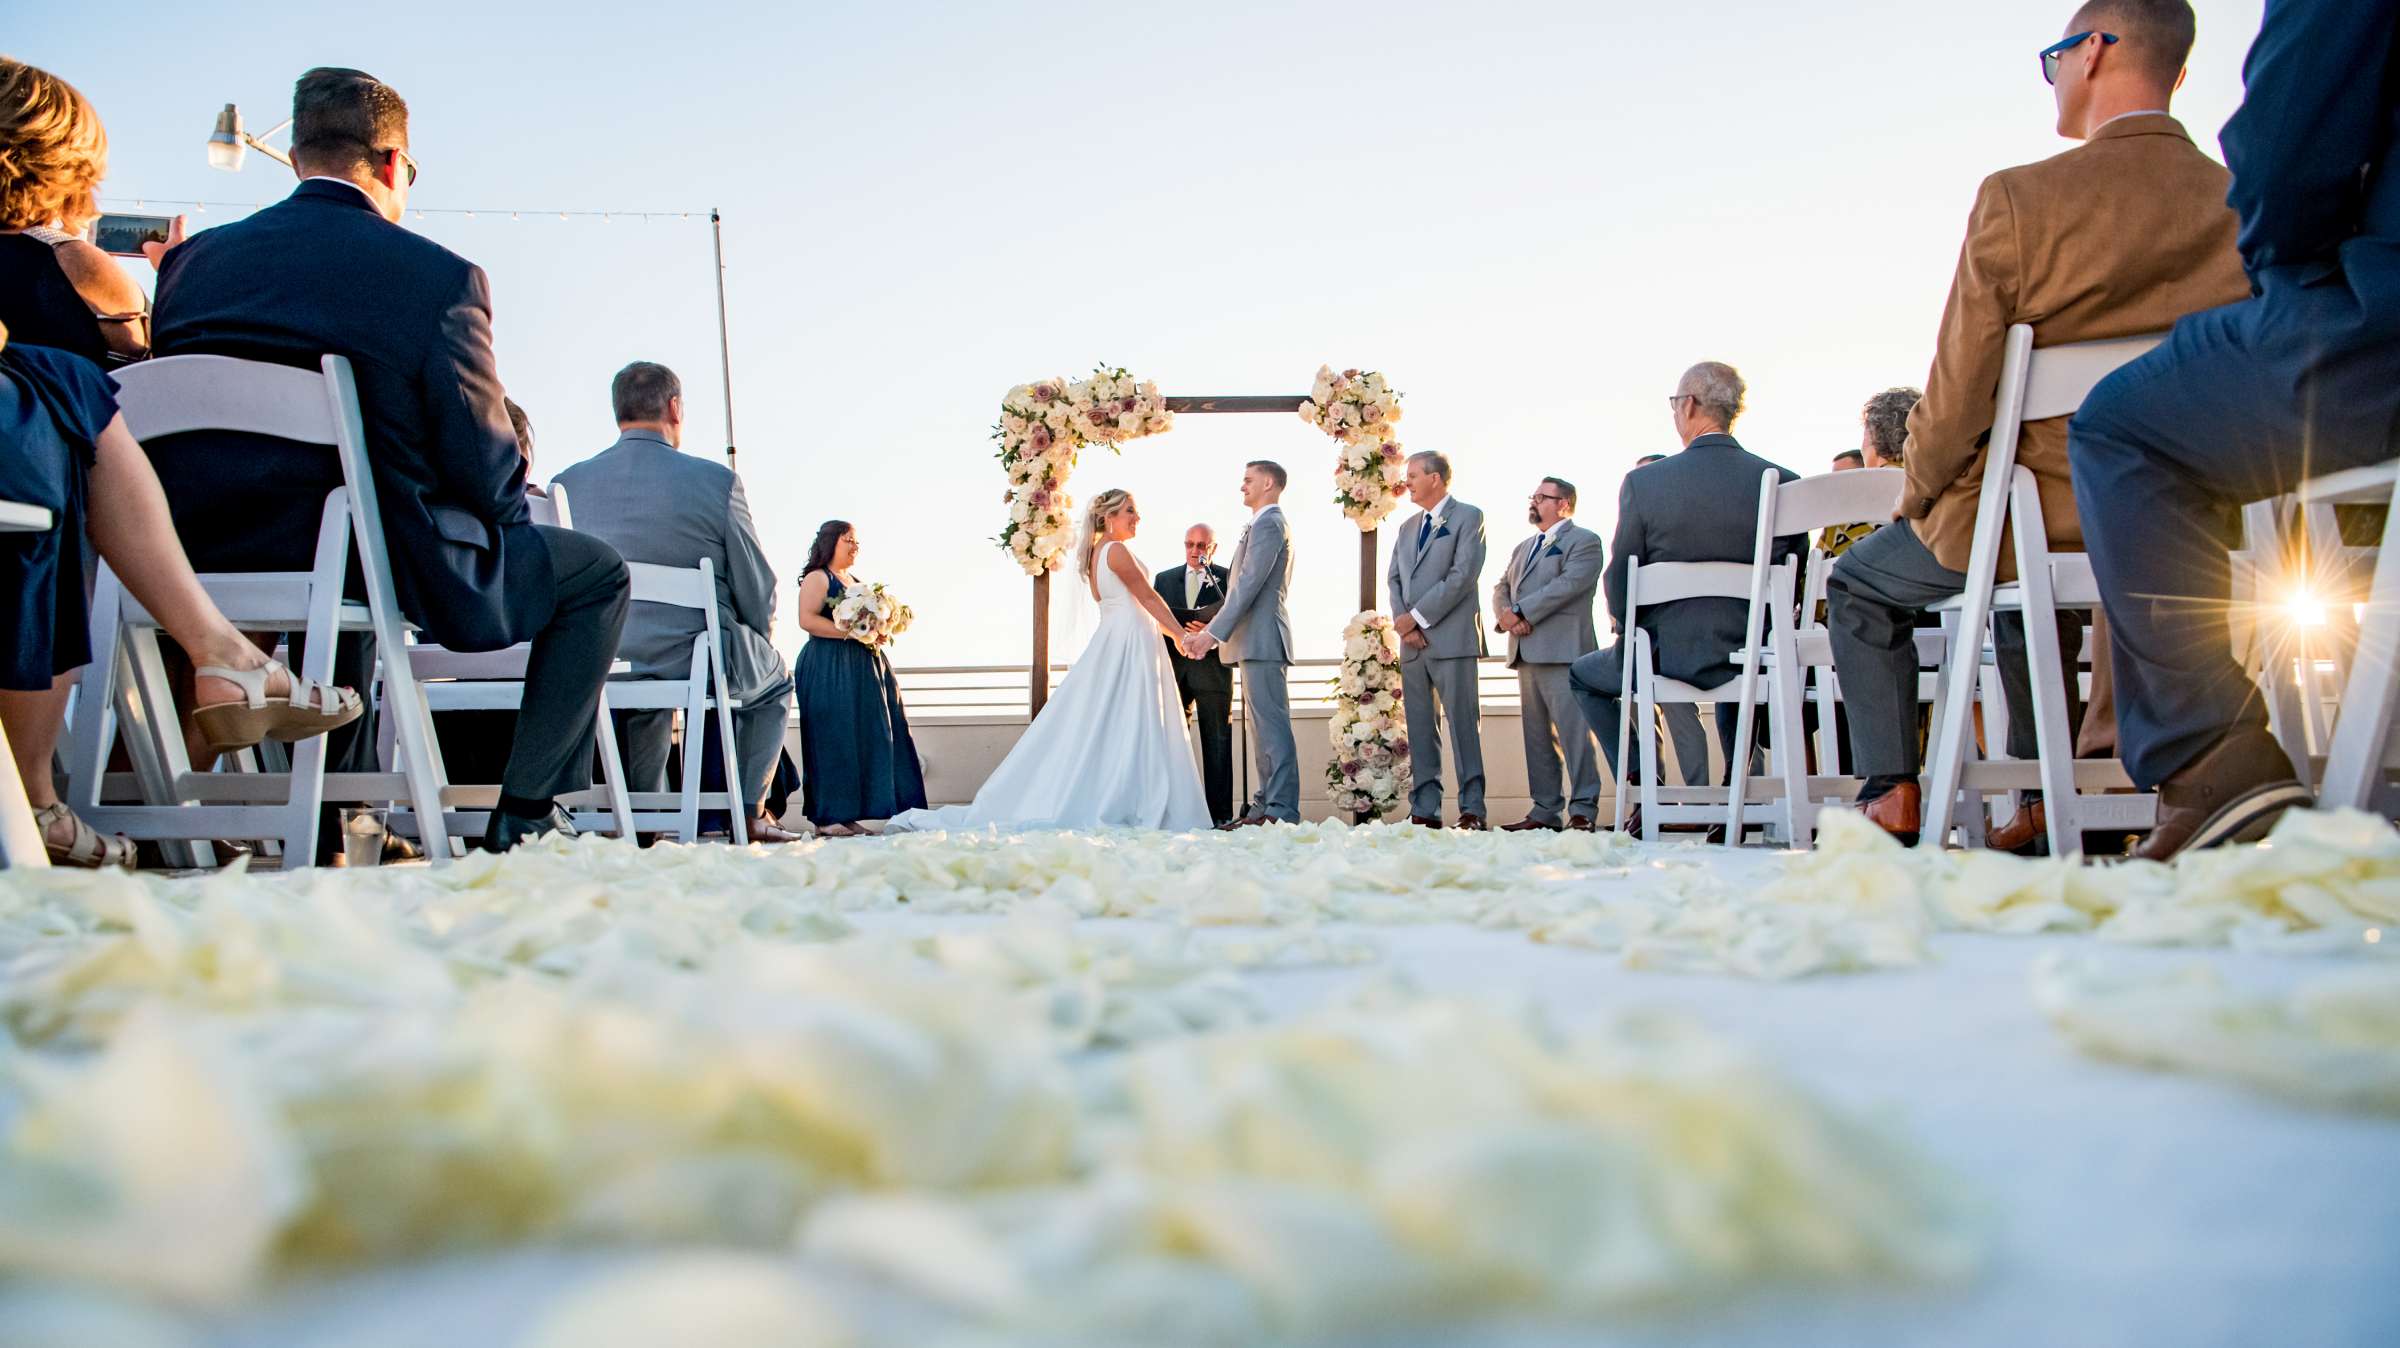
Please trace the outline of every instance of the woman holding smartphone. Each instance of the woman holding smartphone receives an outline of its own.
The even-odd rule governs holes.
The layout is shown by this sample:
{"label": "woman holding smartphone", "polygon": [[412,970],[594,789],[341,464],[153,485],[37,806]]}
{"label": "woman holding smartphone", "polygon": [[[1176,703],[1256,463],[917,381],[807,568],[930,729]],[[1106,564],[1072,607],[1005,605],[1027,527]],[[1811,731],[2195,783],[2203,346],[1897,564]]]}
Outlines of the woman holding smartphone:
{"label": "woman holding smartphone", "polygon": [[0,319],[18,343],[66,350],[106,366],[145,358],[149,350],[149,301],[140,286],[109,255],[81,236],[100,215],[96,191],[106,169],[107,137],[95,110],[79,91],[54,75],[10,58],[0,57],[0,192]]}

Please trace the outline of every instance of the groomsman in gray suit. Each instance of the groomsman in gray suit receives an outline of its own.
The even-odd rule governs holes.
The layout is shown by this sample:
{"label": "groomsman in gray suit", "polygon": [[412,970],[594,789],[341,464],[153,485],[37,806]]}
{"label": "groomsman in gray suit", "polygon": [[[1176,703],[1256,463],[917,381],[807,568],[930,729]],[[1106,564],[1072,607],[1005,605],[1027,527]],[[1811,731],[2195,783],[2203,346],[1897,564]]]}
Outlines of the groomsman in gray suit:
{"label": "groomsman in gray suit", "polygon": [[1260,778],[1257,793],[1240,817],[1223,826],[1228,829],[1274,822],[1298,823],[1299,787],[1296,748],[1290,719],[1286,675],[1294,650],[1286,605],[1293,554],[1279,500],[1288,476],[1280,465],[1263,459],[1246,465],[1241,487],[1242,502],[1255,512],[1232,554],[1228,587],[1217,615],[1201,632],[1187,632],[1180,642],[1186,655],[1196,659],[1216,647],[1241,667],[1245,717]]}
{"label": "groomsman in gray suit", "polygon": [[[1504,827],[1506,831],[1557,830],[1564,828],[1593,830],[1602,780],[1596,741],[1569,687],[1569,668],[1574,660],[1597,649],[1594,609],[1605,549],[1598,535],[1572,523],[1578,493],[1564,478],[1545,477],[1531,497],[1528,518],[1539,532],[1517,547],[1493,592],[1496,631],[1510,636],[1509,666],[1518,673],[1523,741],[1533,807],[1526,819]],[[1568,783],[1562,791],[1561,751]]]}
{"label": "groomsman in gray suit", "polygon": [[1401,670],[1412,771],[1411,822],[1430,827],[1441,827],[1442,763],[1438,734],[1447,723],[1457,768],[1458,828],[1474,831],[1486,828],[1476,661],[1486,652],[1480,617],[1480,574],[1487,554],[1482,511],[1449,495],[1451,465],[1442,454],[1426,451],[1412,455],[1407,464],[1406,489],[1423,513],[1400,528],[1387,576],[1395,627],[1401,639]]}

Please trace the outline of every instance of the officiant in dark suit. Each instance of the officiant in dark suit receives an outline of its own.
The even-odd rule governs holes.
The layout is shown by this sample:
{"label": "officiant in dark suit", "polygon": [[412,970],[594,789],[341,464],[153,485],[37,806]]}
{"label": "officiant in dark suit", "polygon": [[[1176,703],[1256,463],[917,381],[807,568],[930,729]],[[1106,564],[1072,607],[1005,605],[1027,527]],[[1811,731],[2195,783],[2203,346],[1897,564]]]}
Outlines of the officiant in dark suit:
{"label": "officiant in dark suit", "polygon": [[[1212,821],[1220,825],[1233,818],[1230,716],[1232,673],[1214,648],[1196,659],[1185,656],[1173,640],[1166,640],[1184,710],[1196,716],[1201,744],[1205,792]],[[1202,630],[1219,613],[1230,573],[1212,560],[1217,540],[1207,524],[1194,524],[1184,537],[1185,565],[1159,572],[1153,586],[1184,631]]]}

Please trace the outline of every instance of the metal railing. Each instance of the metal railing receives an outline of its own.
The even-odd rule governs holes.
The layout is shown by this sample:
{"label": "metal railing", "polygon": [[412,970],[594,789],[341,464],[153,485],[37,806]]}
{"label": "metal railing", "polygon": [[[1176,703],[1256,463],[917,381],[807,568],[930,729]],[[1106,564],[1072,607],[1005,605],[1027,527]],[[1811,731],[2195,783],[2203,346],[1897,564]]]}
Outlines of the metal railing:
{"label": "metal railing", "polygon": [[[911,719],[1023,718],[1029,709],[1029,665],[895,666],[906,710]],[[1332,681],[1340,662],[1332,657],[1294,661],[1286,670],[1289,703],[1295,713],[1329,712],[1334,704]],[[1484,657],[1478,664],[1479,702],[1487,710],[1515,710],[1518,700],[1516,676],[1500,657]],[[1049,687],[1055,690],[1070,666],[1055,663],[1050,668]],[[1237,680],[1236,707],[1240,704]]]}

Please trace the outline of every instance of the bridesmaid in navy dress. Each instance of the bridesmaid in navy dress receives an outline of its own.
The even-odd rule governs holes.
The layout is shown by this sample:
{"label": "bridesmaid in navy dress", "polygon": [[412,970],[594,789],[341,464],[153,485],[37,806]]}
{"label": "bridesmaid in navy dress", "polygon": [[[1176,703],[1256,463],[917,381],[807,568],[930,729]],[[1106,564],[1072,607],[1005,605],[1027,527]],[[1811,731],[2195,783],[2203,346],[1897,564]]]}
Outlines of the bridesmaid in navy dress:
{"label": "bridesmaid in navy dress", "polygon": [[799,588],[800,625],[809,635],[794,670],[801,734],[803,814],[826,836],[853,836],[867,832],[859,821],[885,818],[927,805],[920,762],[908,728],[899,688],[882,651],[849,637],[833,624],[830,616],[852,581],[848,573],[859,549],[851,524],[833,519],[819,528]]}

